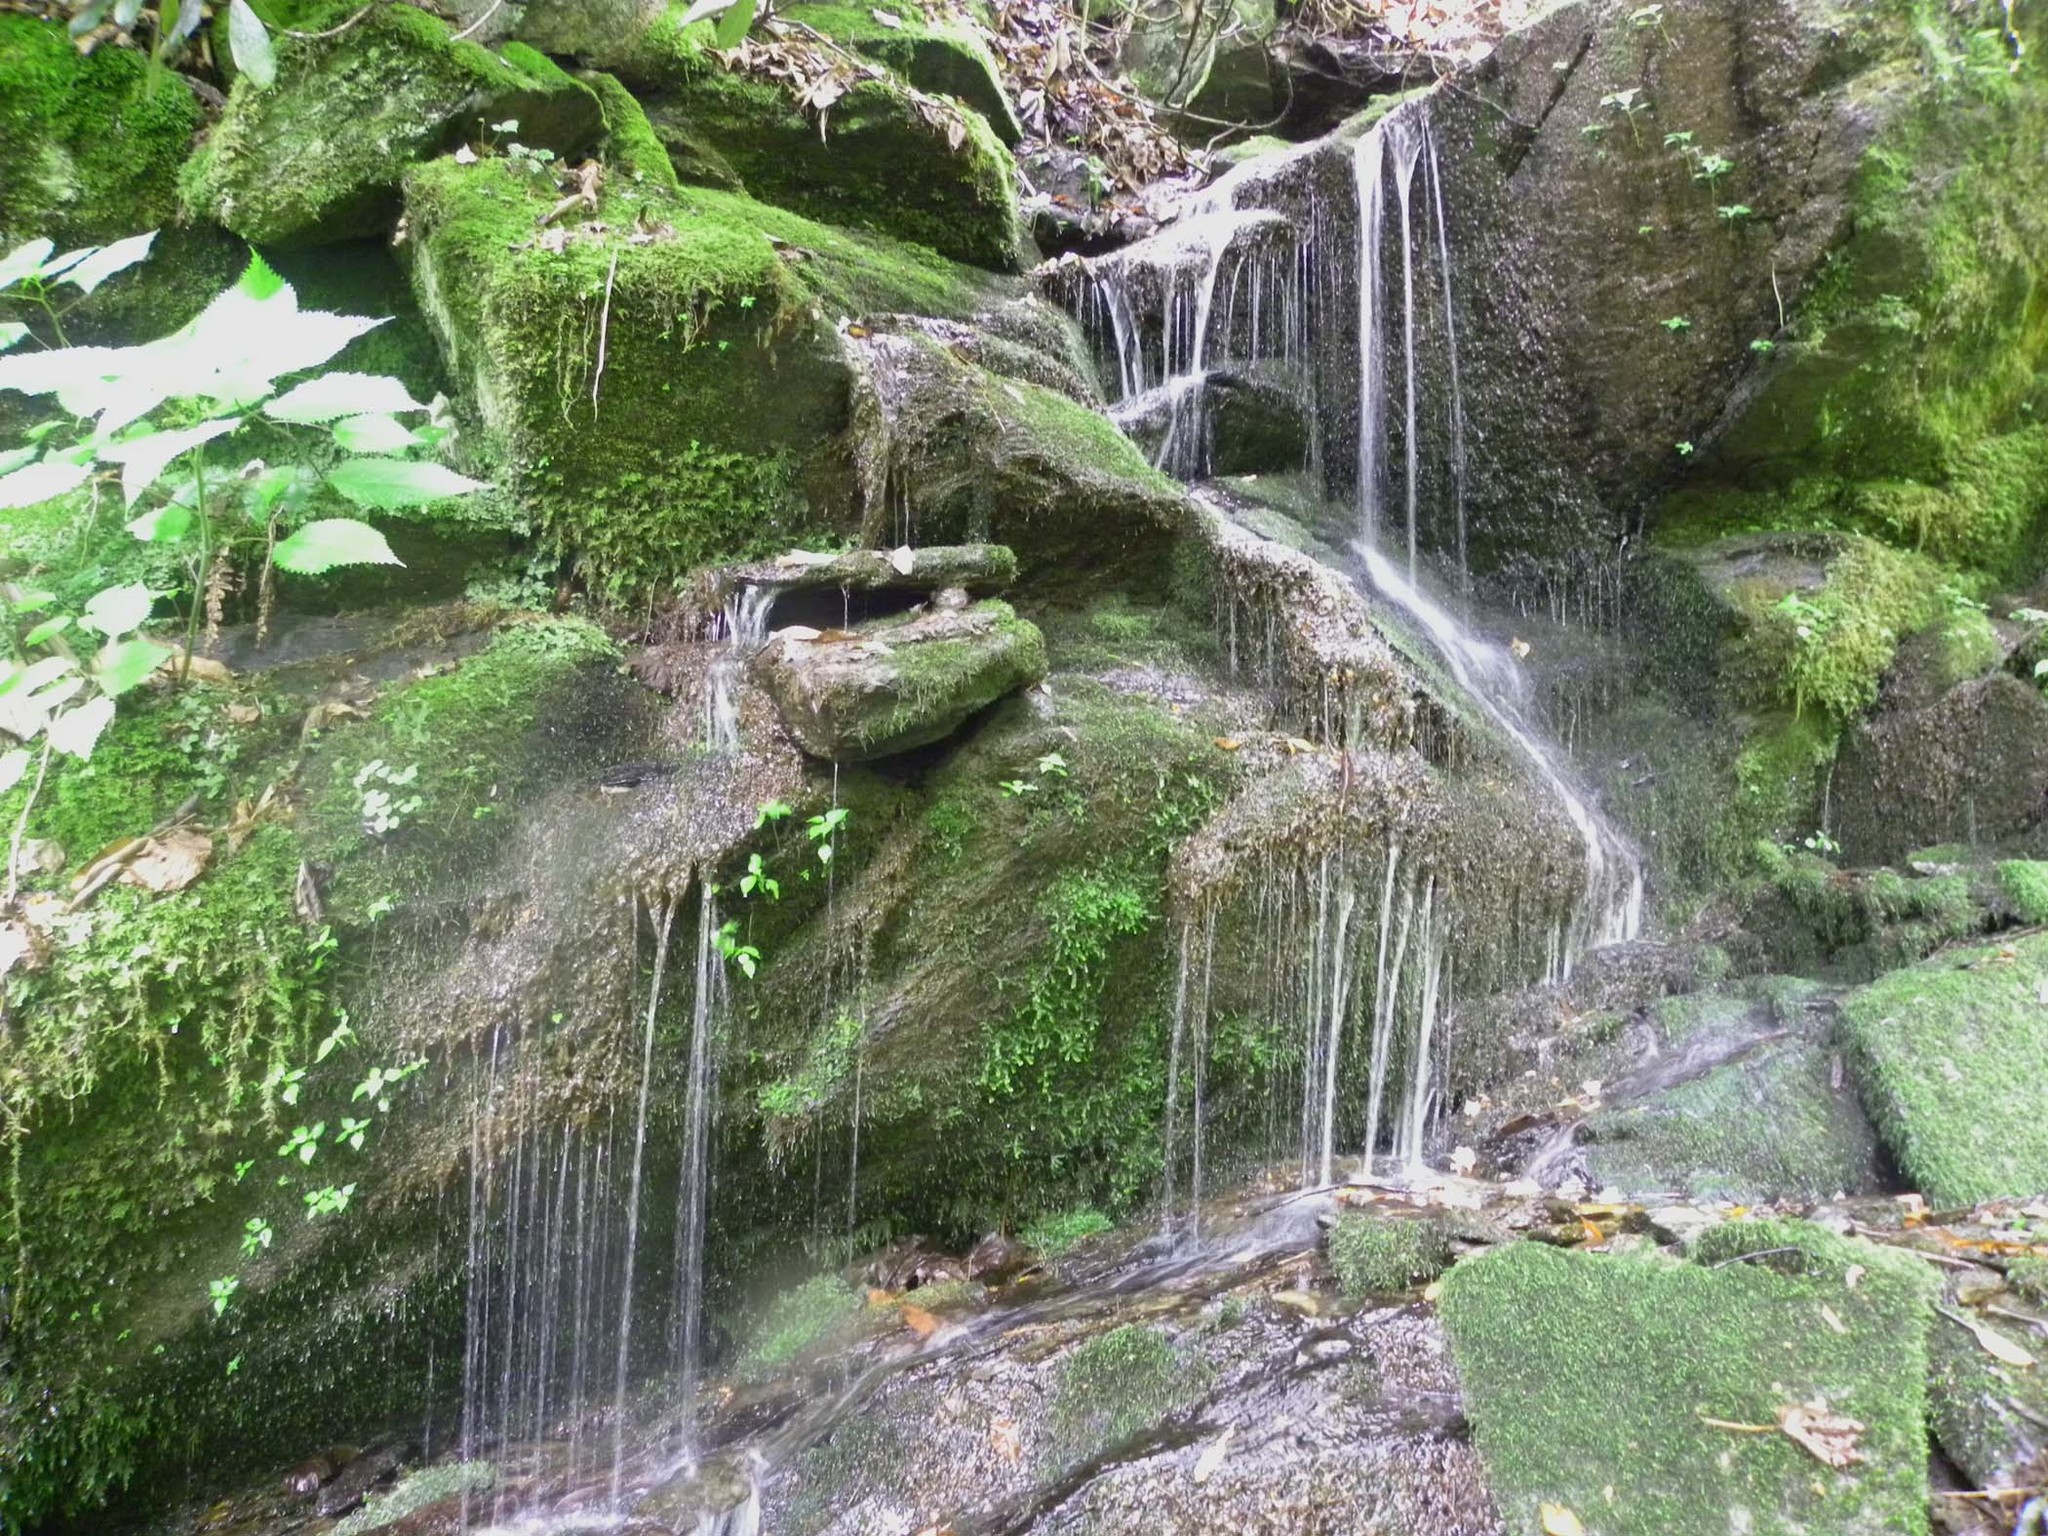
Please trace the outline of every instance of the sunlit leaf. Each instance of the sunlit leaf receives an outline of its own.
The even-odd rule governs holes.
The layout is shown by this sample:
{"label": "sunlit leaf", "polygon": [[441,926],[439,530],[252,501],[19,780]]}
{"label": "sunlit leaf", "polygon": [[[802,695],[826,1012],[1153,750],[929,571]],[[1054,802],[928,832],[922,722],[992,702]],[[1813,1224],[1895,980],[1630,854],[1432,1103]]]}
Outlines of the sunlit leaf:
{"label": "sunlit leaf", "polygon": [[268,30],[245,0],[231,0],[229,8],[229,42],[231,54],[237,69],[258,87],[267,88],[275,82],[276,62]]}
{"label": "sunlit leaf", "polygon": [[714,31],[714,42],[721,48],[735,48],[745,39],[754,19],[756,0],[736,0],[717,20]]}
{"label": "sunlit leaf", "polygon": [[334,423],[332,430],[336,444],[349,452],[364,454],[386,454],[402,452],[419,445],[421,440],[418,434],[387,414],[364,414]]}
{"label": "sunlit leaf", "polygon": [[115,638],[135,631],[148,619],[154,600],[148,588],[141,581],[101,590],[88,600],[79,620],[84,626],[110,638]]}
{"label": "sunlit leaf", "polygon": [[22,638],[21,644],[25,648],[40,645],[59,634],[69,627],[72,622],[68,615],[57,615],[32,627]]}
{"label": "sunlit leaf", "polygon": [[99,738],[114,717],[115,703],[111,697],[100,696],[52,720],[46,732],[52,750],[81,759],[89,759]]}
{"label": "sunlit leaf", "polygon": [[213,439],[236,429],[240,424],[239,418],[219,418],[185,429],[151,433],[102,448],[99,454],[104,460],[123,465],[122,484],[126,504],[132,507],[141,494],[153,485],[173,460]]}
{"label": "sunlit leaf", "polygon": [[101,247],[89,245],[77,248],[54,257],[44,263],[38,275],[39,279],[46,283],[51,282],[99,251]]}
{"label": "sunlit leaf", "polygon": [[192,527],[194,515],[190,507],[174,502],[138,516],[126,525],[128,532],[139,540],[149,543],[175,543],[183,539]]}
{"label": "sunlit leaf", "polygon": [[683,27],[717,16],[728,10],[735,4],[735,0],[695,0],[683,14],[677,25]]}
{"label": "sunlit leaf", "polygon": [[121,240],[92,252],[66,273],[63,280],[90,294],[111,277],[145,260],[150,253],[157,231],[150,232]]}
{"label": "sunlit leaf", "polygon": [[341,566],[367,564],[402,565],[381,532],[355,519],[322,519],[307,524],[276,544],[271,559],[278,568],[298,574],[318,575]]}
{"label": "sunlit leaf", "polygon": [[348,372],[332,372],[299,385],[265,407],[265,413],[275,419],[295,423],[325,423],[345,416],[425,410],[425,404],[412,399],[406,386],[394,377]]}
{"label": "sunlit leaf", "polygon": [[0,288],[4,288],[26,277],[37,274],[55,250],[54,242],[47,238],[37,238],[15,248],[0,258]]}
{"label": "sunlit leaf", "polygon": [[101,651],[95,666],[95,676],[103,693],[116,698],[142,682],[175,654],[170,650],[138,637],[110,644]]}
{"label": "sunlit leaf", "polygon": [[236,282],[236,290],[249,298],[260,301],[269,299],[287,287],[282,277],[258,254],[252,252],[251,259]]}
{"label": "sunlit leaf", "polygon": [[0,754],[0,794],[5,794],[22,781],[32,760],[31,755],[26,749],[16,748]]}
{"label": "sunlit leaf", "polygon": [[52,656],[10,668],[4,676],[0,676],[0,698],[18,695],[32,694],[73,670],[75,664],[70,657]]}
{"label": "sunlit leaf", "polygon": [[328,473],[328,484],[357,505],[371,509],[394,510],[418,506],[483,489],[484,483],[468,478],[440,464],[384,458],[362,458],[341,463]]}
{"label": "sunlit leaf", "polygon": [[0,478],[0,509],[34,506],[73,489],[90,478],[91,466],[47,458]]}

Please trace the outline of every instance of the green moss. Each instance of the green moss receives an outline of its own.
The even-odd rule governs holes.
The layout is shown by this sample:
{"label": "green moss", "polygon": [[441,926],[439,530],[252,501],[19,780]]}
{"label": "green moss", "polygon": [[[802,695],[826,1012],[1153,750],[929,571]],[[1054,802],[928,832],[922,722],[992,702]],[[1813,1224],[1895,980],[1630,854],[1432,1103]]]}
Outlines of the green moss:
{"label": "green moss", "polygon": [[1840,971],[1863,979],[1920,958],[1941,944],[1982,931],[1987,918],[1964,876],[1909,878],[1889,869],[1849,874],[1815,853],[1762,842],[1755,849],[1756,863],[1782,908],[1758,914],[1757,925],[1775,962],[1786,970],[1828,964]]}
{"label": "green moss", "polygon": [[1018,1236],[1025,1246],[1042,1257],[1059,1258],[1087,1240],[1114,1229],[1110,1218],[1095,1208],[1084,1206],[1042,1216],[1025,1227]]}
{"label": "green moss", "polygon": [[2048,1189],[2048,1125],[2022,1084],[2038,1083],[2048,1071],[2048,1012],[2040,1004],[2040,989],[2048,984],[2048,937],[2018,939],[2011,947],[1953,951],[1915,968],[1894,973],[1848,996],[1842,1004],[1843,1025],[1857,1065],[1859,1089],[1884,1141],[1907,1179],[1937,1205],[1960,1205]]}
{"label": "green moss", "polygon": [[[824,317],[876,306],[953,315],[972,307],[981,291],[950,264],[930,255],[837,232],[735,195],[696,188],[677,200],[650,186],[613,184],[605,193],[603,220],[617,235],[574,237],[557,252],[534,238],[554,197],[500,158],[465,167],[447,159],[416,168],[406,180],[414,287],[477,417],[481,448],[557,550],[581,558],[586,580],[609,596],[637,594],[706,563],[829,540],[798,491],[800,459],[846,426],[848,373]],[[652,240],[624,233],[644,224]]]}
{"label": "green moss", "polygon": [[406,1517],[441,1502],[488,1493],[497,1483],[496,1467],[488,1462],[468,1461],[438,1465],[408,1474],[386,1493],[370,1495],[361,1508],[333,1527],[333,1536],[365,1536],[388,1527]]}
{"label": "green moss", "polygon": [[0,251],[40,234],[56,240],[60,248],[109,240],[162,226],[175,211],[175,178],[203,116],[197,100],[178,75],[150,67],[141,53],[108,45],[81,57],[61,23],[0,14],[0,162],[9,168],[0,181]]}
{"label": "green moss", "polygon": [[[1560,1505],[1603,1536],[1721,1536],[1734,1525],[1767,1536],[1823,1529],[1925,1532],[1927,1488],[1922,1416],[1932,1284],[1918,1262],[1796,1223],[1743,1223],[1722,1232],[1694,1263],[1571,1254],[1533,1243],[1516,1244],[1456,1267],[1443,1282],[1442,1307],[1478,1449],[1510,1530],[1537,1533],[1544,1504]],[[1703,1421],[1776,1426],[1779,1408],[1819,1400],[1860,1422],[1864,1464],[1832,1472],[1783,1434],[1739,1434]]]}
{"label": "green moss", "polygon": [[680,190],[676,170],[665,147],[652,128],[638,100],[615,76],[599,71],[589,71],[582,78],[596,96],[603,113],[605,132],[603,155],[606,164],[637,182],[671,192]]}
{"label": "green moss", "polygon": [[815,1276],[775,1298],[740,1356],[739,1371],[743,1379],[761,1379],[796,1360],[846,1329],[861,1311],[861,1296],[841,1278],[830,1274]]}
{"label": "green moss", "polygon": [[2048,925],[2048,862],[2028,860],[2013,860],[1999,863],[1998,870],[2000,882],[2019,919],[2030,926]]}
{"label": "green moss", "polygon": [[[1023,132],[1002,85],[1001,71],[985,39],[970,26],[938,19],[912,3],[877,7],[809,3],[794,6],[786,14],[860,54],[890,68],[918,90],[953,97],[983,117],[1005,144],[1016,145]],[[885,14],[893,19],[893,25],[879,19]]]}
{"label": "green moss", "polygon": [[1187,1355],[1163,1329],[1126,1324],[1077,1347],[1058,1365],[1053,1399],[1048,1414],[1044,1452],[1051,1464],[1047,1470],[1058,1473],[1117,1447],[1174,1414],[1193,1406],[1207,1390],[1212,1374],[1204,1361]]}
{"label": "green moss", "polygon": [[1346,1296],[1395,1295],[1437,1279],[1450,1266],[1451,1254],[1447,1234],[1441,1223],[1429,1218],[1407,1219],[1346,1212],[1328,1234],[1328,1258]]}
{"label": "green moss", "polygon": [[669,51],[663,67],[636,66],[659,89],[649,96],[649,116],[664,138],[683,137],[709,145],[756,197],[824,222],[908,240],[955,259],[995,270],[1016,271],[1021,250],[1013,158],[979,112],[915,93],[891,75],[857,80],[832,105],[821,126],[801,109],[794,90],[780,81],[719,67],[691,37],[663,44],[659,28],[650,49]]}
{"label": "green moss", "polygon": [[915,733],[936,709],[949,711],[970,699],[978,709],[1015,689],[1043,679],[1046,670],[1045,641],[1036,626],[1018,617],[1008,603],[986,598],[969,611],[988,615],[994,621],[991,634],[924,641],[899,650],[890,696],[894,701],[887,709],[862,719],[856,734],[863,746],[899,741]]}
{"label": "green moss", "polygon": [[2048,1259],[2029,1257],[2014,1259],[2008,1266],[2007,1275],[2008,1284],[2016,1293],[2035,1306],[2048,1305]]}
{"label": "green moss", "polygon": [[1745,849],[1759,837],[1774,842],[1798,836],[1810,829],[1818,813],[1823,778],[1836,753],[1840,733],[1835,723],[1818,714],[1784,717],[1749,734],[1738,751],[1734,767],[1736,796],[1731,808],[1735,837]]}
{"label": "green moss", "polygon": [[[454,36],[448,25],[412,6],[385,6],[330,40],[285,39],[279,44],[279,80],[267,90],[245,78],[236,81],[222,118],[184,172],[181,191],[187,209],[259,244],[311,244],[383,234],[396,220],[400,179],[407,165],[435,153],[465,130],[504,119],[518,120],[520,142],[567,154],[596,138],[602,120],[594,93],[535,52],[512,45],[503,56]],[[309,28],[352,11],[335,4],[306,19]]]}
{"label": "green moss", "polygon": [[[2042,1446],[2040,1427],[2048,1417],[2048,1385],[2037,1368],[2015,1368],[1991,1356],[1959,1315],[1938,1317],[1931,1334],[1930,1428],[1945,1454],[1976,1488],[2014,1487],[2026,1480]],[[2013,1329],[1990,1317],[1977,1322],[2003,1335],[2009,1344],[2024,1345]]]}

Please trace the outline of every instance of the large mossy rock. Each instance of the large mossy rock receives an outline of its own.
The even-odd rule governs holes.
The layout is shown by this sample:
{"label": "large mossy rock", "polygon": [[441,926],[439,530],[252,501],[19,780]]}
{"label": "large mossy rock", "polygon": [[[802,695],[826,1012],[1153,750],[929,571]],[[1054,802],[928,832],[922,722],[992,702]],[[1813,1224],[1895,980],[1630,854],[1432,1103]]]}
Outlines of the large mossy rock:
{"label": "large mossy rock", "polygon": [[983,117],[1004,144],[1016,147],[1024,133],[1002,82],[1000,69],[985,37],[968,23],[931,12],[906,0],[895,0],[889,5],[867,6],[805,3],[787,7],[782,16],[812,27],[842,45],[897,72],[911,87],[936,95],[954,97]]}
{"label": "large mossy rock", "polygon": [[886,757],[943,739],[971,715],[1010,693],[1040,680],[1045,672],[1044,641],[1037,628],[998,600],[954,608],[942,607],[898,621],[876,621],[846,635],[778,634],[754,664],[755,673],[776,703],[785,726],[810,755],[841,763]]}
{"label": "large mossy rock", "polygon": [[[848,70],[843,57],[802,42],[762,45],[795,50],[785,57],[764,55],[727,67],[710,53],[701,23],[679,29],[670,17],[620,69],[638,89],[683,178],[724,185],[734,176],[752,196],[822,221],[915,242],[954,259],[995,270],[1016,271],[1022,259],[1015,164],[999,136],[977,109],[917,91],[879,64]],[[841,75],[823,99],[809,92],[808,76]]]}
{"label": "large mossy rock", "polygon": [[[1756,1222],[1720,1228],[1697,1243],[1691,1260],[1582,1255],[1524,1242],[1456,1267],[1443,1283],[1442,1307],[1475,1440],[1510,1532],[1524,1536],[1561,1528],[1547,1507],[1569,1511],[1585,1530],[1607,1536],[1723,1536],[1732,1529],[1773,1536],[1926,1531],[1927,1457],[1923,1411],[1934,1285],[1919,1262],[1797,1223]],[[1855,1464],[1832,1469],[1778,1429],[1781,1410],[1802,1405],[1857,1421]],[[1768,1426],[1768,1433],[1747,1433],[1725,1425]]]}
{"label": "large mossy rock", "polygon": [[1854,1054],[1859,1090],[1889,1150],[1907,1180],[1938,1206],[1964,1205],[2003,1196],[2030,1196],[2048,1189],[2048,1127],[2032,1089],[2048,1069],[2048,938],[2034,935],[2004,946],[1948,951],[1918,967],[1894,973],[1846,997],[1842,1004],[1843,1025]]}
{"label": "large mossy rock", "polygon": [[[306,245],[386,234],[398,219],[400,183],[407,166],[510,119],[519,125],[500,136],[566,156],[591,147],[603,131],[603,116],[593,92],[530,47],[515,44],[498,53],[456,37],[447,25],[412,7],[382,6],[337,37],[316,42],[285,38],[279,49],[278,80],[268,89],[238,79],[221,120],[184,174],[184,198],[188,210],[260,245]],[[327,12],[313,6],[300,21],[317,23]]]}
{"label": "large mossy rock", "polygon": [[0,253],[35,236],[50,236],[61,248],[99,243],[164,225],[176,210],[176,172],[203,117],[198,100],[179,77],[151,69],[141,53],[110,46],[81,57],[63,26],[18,14],[0,15],[0,163],[8,168],[0,181]]}
{"label": "large mossy rock", "polygon": [[813,454],[849,424],[852,372],[832,321],[881,307],[965,315],[987,296],[980,278],[922,250],[833,230],[735,194],[696,188],[681,196],[618,177],[602,196],[602,225],[543,232],[556,193],[500,157],[467,166],[447,158],[414,169],[406,184],[412,281],[470,414],[475,452],[491,463],[557,548],[580,555],[590,583],[621,595],[724,559],[767,554],[844,525],[843,489],[813,494],[803,481]]}

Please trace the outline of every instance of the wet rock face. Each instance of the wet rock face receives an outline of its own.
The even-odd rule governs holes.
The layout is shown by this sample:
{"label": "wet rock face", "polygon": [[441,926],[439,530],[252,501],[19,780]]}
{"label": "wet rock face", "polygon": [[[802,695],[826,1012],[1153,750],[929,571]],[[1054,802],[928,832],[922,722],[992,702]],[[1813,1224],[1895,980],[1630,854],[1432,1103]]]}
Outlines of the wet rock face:
{"label": "wet rock face", "polygon": [[863,761],[892,755],[942,739],[977,711],[1045,676],[1045,648],[1040,631],[999,600],[967,604],[963,593],[952,603],[942,594],[930,609],[903,620],[875,622],[850,632],[794,628],[778,632],[753,663],[754,675],[776,704],[785,727],[809,755],[839,762]]}
{"label": "wet rock face", "polygon": [[2031,851],[2042,850],[2048,819],[2048,701],[2037,688],[2006,673],[1961,684],[1926,707],[1884,714],[1848,732],[1834,782],[1845,855],[1859,862],[1898,862],[1914,849],[1947,842],[2010,843]]}

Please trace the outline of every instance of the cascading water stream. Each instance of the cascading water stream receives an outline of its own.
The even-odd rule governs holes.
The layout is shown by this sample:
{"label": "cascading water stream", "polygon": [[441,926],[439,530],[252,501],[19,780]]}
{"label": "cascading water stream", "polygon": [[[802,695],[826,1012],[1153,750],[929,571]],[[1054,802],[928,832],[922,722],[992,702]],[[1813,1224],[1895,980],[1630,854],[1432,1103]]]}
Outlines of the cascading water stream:
{"label": "cascading water stream", "polygon": [[705,750],[728,753],[740,750],[739,696],[742,675],[747,662],[766,642],[768,621],[777,593],[772,587],[750,583],[725,601],[720,623],[720,647],[706,670],[704,739]]}

